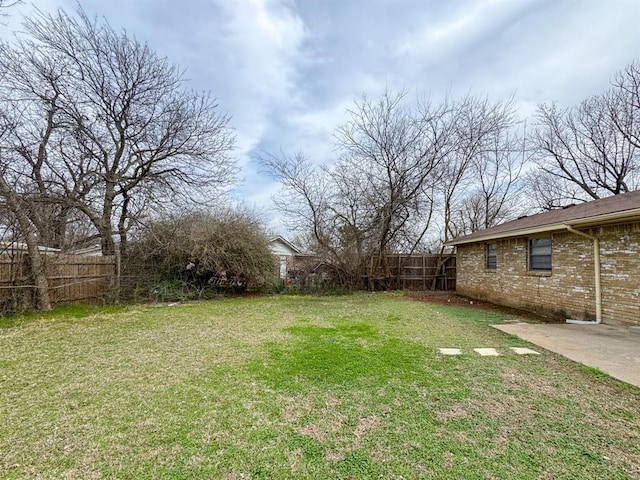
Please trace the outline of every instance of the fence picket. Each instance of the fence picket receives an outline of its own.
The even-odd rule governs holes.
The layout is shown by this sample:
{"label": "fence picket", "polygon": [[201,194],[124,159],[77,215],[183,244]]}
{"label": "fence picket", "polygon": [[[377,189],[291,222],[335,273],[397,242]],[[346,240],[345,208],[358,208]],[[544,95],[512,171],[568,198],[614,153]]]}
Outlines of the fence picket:
{"label": "fence picket", "polygon": [[[49,286],[49,292],[52,304],[57,305],[75,303],[104,303],[112,293],[116,274],[114,256],[44,255],[45,264]],[[3,253],[0,257],[0,314],[18,310],[31,308],[33,295],[33,286],[29,277],[27,268],[28,256],[25,254],[9,255]]]}
{"label": "fence picket", "polygon": [[[436,287],[440,290],[456,290],[456,259],[454,254],[448,254],[443,257],[443,263],[439,271],[437,271],[439,255],[435,254],[387,254],[386,263],[388,271],[386,275],[381,272],[378,276],[375,271],[369,270],[373,273],[371,279],[376,287],[380,286],[384,288],[410,290],[425,290],[431,287],[434,277],[436,281]],[[381,263],[377,257],[372,257],[370,261],[371,268]]]}

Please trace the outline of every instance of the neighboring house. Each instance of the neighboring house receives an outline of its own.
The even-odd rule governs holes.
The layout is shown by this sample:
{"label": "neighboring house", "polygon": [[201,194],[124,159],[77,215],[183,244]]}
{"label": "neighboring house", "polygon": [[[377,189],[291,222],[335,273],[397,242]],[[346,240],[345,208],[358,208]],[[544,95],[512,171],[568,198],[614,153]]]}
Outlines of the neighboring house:
{"label": "neighboring house", "polygon": [[[26,243],[20,242],[12,242],[0,241],[0,254],[7,254],[11,255],[20,254],[28,254],[28,249]],[[92,256],[102,256],[101,245],[94,245],[92,246],[86,247],[66,252],[63,253],[67,255]],[[62,250],[57,248],[42,246],[38,246],[38,250],[42,253],[47,254],[63,254]]]}
{"label": "neighboring house", "polygon": [[[59,254],[85,256],[102,256],[102,251],[101,246],[99,244],[68,251],[62,252],[62,250],[57,248],[42,246],[38,246],[38,250],[42,253],[47,254]],[[0,241],[0,254],[7,254],[11,255],[20,254],[28,254],[28,249],[26,243],[20,242],[12,242]]]}
{"label": "neighboring house", "polygon": [[[14,242],[0,241],[0,254],[14,255],[19,254],[28,254],[28,249],[27,244],[22,242]],[[56,254],[61,252],[61,250],[56,248],[43,246],[38,246],[39,253],[48,254]]]}
{"label": "neighboring house", "polygon": [[279,259],[279,280],[285,280],[290,278],[290,273],[294,272],[297,269],[300,257],[308,256],[297,247],[282,237],[280,235],[269,240],[269,247],[274,255]]}
{"label": "neighboring house", "polygon": [[464,295],[505,305],[574,320],[586,320],[621,325],[640,325],[640,191],[636,191],[525,217],[465,236],[446,243],[457,248],[457,291]]}
{"label": "neighboring house", "polygon": [[87,246],[82,248],[74,249],[66,253],[70,255],[89,256],[102,256],[102,249],[100,243],[95,245]]}

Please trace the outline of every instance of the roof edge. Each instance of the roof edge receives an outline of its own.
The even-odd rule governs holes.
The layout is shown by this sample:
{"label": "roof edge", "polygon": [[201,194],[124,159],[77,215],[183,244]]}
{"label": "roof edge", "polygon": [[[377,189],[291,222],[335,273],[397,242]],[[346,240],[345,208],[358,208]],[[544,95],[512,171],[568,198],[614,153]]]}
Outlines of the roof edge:
{"label": "roof edge", "polygon": [[536,234],[561,230],[566,230],[567,226],[574,227],[590,227],[611,224],[626,220],[629,221],[640,220],[640,208],[634,208],[634,209],[571,220],[533,227],[502,232],[492,233],[476,236],[472,238],[461,237],[444,243],[445,246],[454,246],[504,238],[509,238]]}
{"label": "roof edge", "polygon": [[271,243],[275,241],[280,241],[283,243],[297,254],[301,254],[303,253],[301,249],[280,235],[273,237],[268,240],[268,243]]}

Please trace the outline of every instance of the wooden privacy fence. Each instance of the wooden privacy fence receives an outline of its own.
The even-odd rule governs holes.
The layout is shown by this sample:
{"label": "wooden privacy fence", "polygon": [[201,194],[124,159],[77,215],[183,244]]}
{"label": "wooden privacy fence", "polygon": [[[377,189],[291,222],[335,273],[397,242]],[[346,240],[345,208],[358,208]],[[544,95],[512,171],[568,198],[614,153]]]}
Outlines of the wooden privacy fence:
{"label": "wooden privacy fence", "polygon": [[376,265],[386,264],[383,274],[381,268],[377,269],[378,274],[372,274],[367,277],[369,288],[376,289],[427,290],[434,288],[438,290],[456,290],[456,258],[454,254],[439,255],[435,254],[414,254],[410,255],[396,254],[388,254],[384,263],[377,257],[371,257],[370,272],[376,272]]}
{"label": "wooden privacy fence", "polygon": [[[110,296],[115,285],[116,275],[116,264],[113,256],[47,255],[43,255],[49,287],[49,293],[52,305],[76,303],[104,303]],[[29,274],[28,263],[28,257],[25,253],[16,255],[0,255],[0,312],[8,312],[31,308],[33,301],[34,288]]]}

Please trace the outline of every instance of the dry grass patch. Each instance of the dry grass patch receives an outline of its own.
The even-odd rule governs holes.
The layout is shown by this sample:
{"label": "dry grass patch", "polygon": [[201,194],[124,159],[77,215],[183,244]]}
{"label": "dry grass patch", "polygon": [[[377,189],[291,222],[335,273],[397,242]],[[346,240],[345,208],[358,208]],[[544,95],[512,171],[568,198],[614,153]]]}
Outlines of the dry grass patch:
{"label": "dry grass patch", "polygon": [[306,478],[569,478],[578,470],[582,478],[628,479],[639,476],[640,452],[639,391],[550,354],[524,358],[512,354],[490,359],[469,355],[445,358],[436,352],[441,345],[455,345],[465,349],[481,345],[503,348],[528,345],[488,327],[502,319],[497,313],[414,302],[393,294],[364,294],[334,298],[288,297],[239,299],[166,307],[144,306],[82,315],[36,316],[0,323],[0,479],[44,478],[225,478],[229,479]]}

